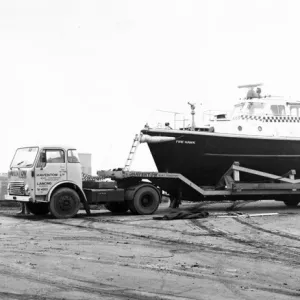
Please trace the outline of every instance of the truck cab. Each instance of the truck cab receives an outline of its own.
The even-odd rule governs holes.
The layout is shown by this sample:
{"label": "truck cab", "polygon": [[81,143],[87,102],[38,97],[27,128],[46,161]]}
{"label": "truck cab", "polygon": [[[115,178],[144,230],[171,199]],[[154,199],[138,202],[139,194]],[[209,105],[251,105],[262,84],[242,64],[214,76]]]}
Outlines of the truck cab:
{"label": "truck cab", "polygon": [[[8,184],[7,193],[4,200],[9,200],[21,202],[26,202],[29,210],[35,214],[45,214],[50,211],[55,217],[73,217],[78,211],[80,202],[86,200],[82,187],[82,174],[80,161],[76,149],[68,146],[34,146],[30,147],[25,147],[17,149],[10,165],[10,169],[8,173]],[[58,201],[49,201],[55,197]]]}
{"label": "truck cab", "polygon": [[21,202],[25,203],[30,212],[36,215],[45,215],[50,212],[55,218],[70,218],[76,215],[82,202],[87,214],[91,214],[89,204],[104,204],[107,209],[115,213],[124,213],[129,210],[136,214],[151,214],[155,212],[161,200],[161,194],[159,189],[155,186],[148,182],[143,182],[140,176],[129,179],[125,176],[123,179],[108,182],[102,181],[100,177],[86,176],[83,180],[81,165],[76,149],[74,147],[60,146],[35,146],[31,147],[25,147],[17,149],[10,165],[10,169],[8,173],[8,185],[5,200]]}

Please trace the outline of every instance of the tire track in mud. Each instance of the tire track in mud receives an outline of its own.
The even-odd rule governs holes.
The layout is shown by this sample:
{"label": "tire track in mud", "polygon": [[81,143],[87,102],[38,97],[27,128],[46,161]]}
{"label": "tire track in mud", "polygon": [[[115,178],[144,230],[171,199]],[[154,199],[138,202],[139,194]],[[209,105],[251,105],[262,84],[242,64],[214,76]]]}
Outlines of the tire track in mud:
{"label": "tire track in mud", "polygon": [[[277,252],[275,254],[284,255],[283,258],[273,257],[272,259],[283,261],[294,264],[296,263],[299,264],[298,260],[294,260],[286,259],[285,255],[287,251],[286,249],[281,251],[274,251],[275,244],[271,243],[262,243],[255,240],[248,240],[240,238],[211,227],[199,222],[199,220],[189,220],[192,224],[210,233],[214,236],[216,235],[225,239],[231,241],[244,245],[253,247],[257,249],[263,249],[268,255],[273,252]],[[220,278],[220,282],[235,294],[241,296],[241,299],[248,299],[241,293],[239,289],[238,289],[229,282]],[[278,288],[273,288],[262,286],[258,289],[262,291],[273,292],[277,294],[283,294],[282,289]],[[300,293],[300,290],[297,290],[288,295],[293,297],[295,296],[299,297]],[[299,258],[300,253],[292,251],[288,251],[291,252]],[[265,258],[260,255],[259,258]],[[252,285],[249,289],[253,289]],[[269,248],[270,245],[273,248]]]}
{"label": "tire track in mud", "polygon": [[[126,267],[149,269],[159,272],[164,272],[176,275],[200,279],[206,278],[220,282],[226,286],[236,295],[243,295],[243,300],[245,297],[241,290],[232,290],[233,286],[237,284],[237,279],[231,279],[224,275],[223,276],[217,275],[211,275],[193,272],[189,272],[176,269],[168,270],[170,269],[161,268],[153,266],[144,266],[134,264],[127,262],[122,265]],[[127,234],[127,236],[136,238],[144,238],[149,239],[148,236],[137,234],[129,234],[121,232],[116,232],[113,230],[97,228],[93,227],[93,222],[83,222],[83,224],[76,225],[63,223],[63,221],[51,220],[43,220],[43,221],[58,225],[64,225],[74,227],[78,227],[87,230],[96,230],[108,234],[116,235],[121,237]],[[295,297],[300,297],[300,291],[288,289],[289,288],[273,288],[251,283],[248,289],[253,289]],[[93,293],[105,296],[111,296],[124,297],[124,299],[141,299],[141,294],[136,295],[134,291],[130,291],[130,293],[125,294],[120,292],[113,294],[109,291],[105,291],[104,294],[100,294],[99,289],[99,283],[94,281],[90,283],[97,285],[97,289]],[[169,299],[189,299],[187,298],[177,297],[174,295],[163,295],[158,294],[154,295],[143,295],[142,299],[148,300]],[[178,240],[170,240],[166,238],[159,238],[158,242],[171,242],[171,244],[181,244],[187,247],[187,251],[192,245],[187,242],[180,243]],[[204,243],[199,245],[195,244],[194,251],[208,247]],[[86,291],[80,286],[74,288],[84,292],[90,292],[90,286]],[[115,262],[98,261],[98,263],[111,264],[115,264]],[[50,282],[46,281],[46,284],[51,284],[55,287],[57,283],[52,281]],[[243,256],[249,257],[249,253],[245,252],[242,252]],[[37,278],[33,276],[32,278],[33,282],[37,279],[42,280],[41,278]],[[214,232],[213,236],[220,236],[219,233]],[[222,253],[226,254],[226,250],[221,249]],[[233,251],[232,254],[236,256],[237,251]],[[28,275],[24,274],[24,278],[28,279]],[[14,272],[11,272],[11,276],[15,276]],[[66,287],[71,288],[72,290],[72,284]],[[16,270],[17,275],[21,272]],[[44,297],[45,300],[52,299]],[[77,279],[71,278],[74,282]],[[114,288],[121,289],[118,287],[114,286]],[[213,251],[205,251],[209,253]],[[61,285],[65,288],[65,284]],[[139,291],[135,292],[139,294]],[[89,225],[85,226],[82,225]]]}
{"label": "tire track in mud", "polygon": [[44,296],[33,294],[23,294],[25,293],[20,294],[11,292],[1,292],[0,290],[0,299],[4,299],[21,300],[60,300],[63,298],[59,297],[54,297],[43,295]]}
{"label": "tire track in mud", "polygon": [[[182,241],[183,240],[169,238],[165,237],[159,237],[155,235],[124,232],[101,228],[97,228],[90,225],[94,223],[91,219],[89,222],[82,222],[82,224],[70,224],[59,221],[49,220],[44,220],[45,222],[50,223],[57,225],[63,225],[71,227],[79,228],[87,230],[87,231],[92,230],[105,234],[109,234],[115,236],[121,237],[133,238],[149,240],[161,243],[165,246],[167,245],[172,246],[176,245],[176,249],[179,245],[186,248],[179,250],[185,250],[186,252],[199,251],[206,252],[210,253],[214,251],[214,252],[236,256],[250,256],[255,259],[257,256],[257,252],[248,252],[223,248],[219,246],[215,246],[207,243]],[[268,256],[265,258],[269,260]],[[65,237],[61,237],[62,240]],[[151,244],[147,245],[151,247]],[[152,246],[155,247],[155,245]]]}
{"label": "tire track in mud", "polygon": [[[143,294],[138,290],[134,290],[131,288],[122,288],[117,286],[85,279],[64,277],[59,276],[48,273],[35,273],[36,275],[23,272],[22,274],[19,269],[14,271],[10,264],[9,266],[0,263],[1,267],[5,266],[6,270],[0,269],[0,274],[20,279],[23,279],[65,290],[72,290],[105,296],[115,296],[127,299],[146,300],[192,300],[196,298],[183,297],[168,293],[160,293],[142,292]],[[189,271],[163,268],[148,265],[144,265],[126,262],[127,263],[118,263],[119,266],[128,267],[139,270],[141,269],[154,271],[160,273],[166,273],[178,276],[201,280],[205,279],[219,282],[222,284],[234,294],[243,297],[240,299],[245,299],[249,298],[237,287],[237,282],[239,287],[241,284],[248,285],[247,290],[255,290],[295,297],[300,297],[300,290],[293,290],[286,287],[282,288],[266,286],[259,284],[249,283],[247,279],[238,280],[235,278],[229,278],[228,275],[208,274],[198,273]],[[102,261],[94,260],[95,263],[110,265],[116,265],[116,262],[108,261]],[[54,300],[59,298],[43,296],[36,299]],[[50,278],[41,278],[48,274]],[[78,283],[65,282],[70,281],[76,282]],[[52,280],[56,277],[57,281]],[[83,287],[80,283],[85,284]],[[27,298],[19,298],[23,300]],[[89,261],[93,261],[91,258]]]}
{"label": "tire track in mud", "polygon": [[[185,235],[192,236],[210,236],[210,234],[208,233],[204,233],[190,232],[180,231],[175,229],[169,228],[165,228],[153,226],[149,226],[138,224],[131,224],[127,222],[110,220],[106,219],[105,220],[97,219],[96,219],[92,217],[87,217],[83,218],[89,220],[93,222],[97,222],[103,224],[109,223],[112,224],[120,225],[130,227],[136,227],[148,229],[154,230],[153,229],[168,231],[176,233],[181,233]],[[140,221],[144,221],[140,219],[138,220],[133,220],[132,222]]]}
{"label": "tire track in mud", "polygon": [[248,222],[238,218],[233,218],[233,220],[239,223],[249,227],[256,230],[271,234],[277,236],[289,239],[295,241],[300,241],[300,237],[287,233],[274,230],[268,229],[266,229],[258,225],[252,224],[251,224]]}
{"label": "tire track in mud", "polygon": [[[127,222],[110,220],[106,219],[95,219],[98,217],[88,217],[84,216],[84,218],[80,217],[81,218],[77,218],[77,220],[88,220],[93,222],[94,223],[106,224],[107,223],[125,226],[129,227],[134,227],[138,226],[139,228],[163,230],[172,232],[177,233],[179,233],[179,231],[175,229],[169,228],[164,228],[152,226],[148,226],[139,224],[131,224]],[[27,216],[20,216],[20,217],[13,215],[0,212],[0,216],[1,215],[12,218],[11,217],[22,221],[22,223],[19,223],[13,226],[17,227],[23,225],[24,223],[29,224],[35,221],[39,221],[50,220],[49,215],[48,218],[37,216],[30,215],[29,214],[30,218],[29,220]],[[210,236],[210,234],[208,233],[186,232],[181,232],[185,235],[194,236]],[[137,220],[133,220],[129,222],[143,221],[143,219],[139,219]],[[52,220],[54,220],[53,217]]]}
{"label": "tire track in mud", "polygon": [[[254,240],[249,241],[224,234],[224,232],[211,229],[195,220],[188,220],[195,226],[207,231],[210,236],[222,237],[232,242],[238,243],[256,249],[256,251],[242,250],[232,249],[205,243],[184,241],[177,239],[168,238],[147,234],[147,235],[135,233],[131,233],[119,231],[115,231],[110,229],[98,228],[93,226],[93,223],[99,223],[98,221],[90,220],[87,222],[82,220],[81,224],[69,224],[56,220],[43,220],[49,223],[55,224],[59,224],[87,230],[91,230],[124,238],[133,238],[150,240],[161,243],[165,246],[168,245],[171,247],[180,245],[182,247],[179,251],[183,250],[187,252],[200,251],[209,253],[214,252],[226,255],[231,255],[235,257],[245,257],[255,259],[259,258],[266,261],[291,263],[296,265],[300,265],[300,253],[291,251],[290,249],[275,252],[273,248],[278,246],[276,244],[268,245],[273,247],[269,248],[265,245]],[[296,257],[294,260],[288,259],[286,257],[287,252]],[[280,257],[274,255],[276,254],[283,255]],[[260,252],[264,249],[264,253]],[[275,253],[271,256],[270,253]],[[152,246],[150,243],[148,246]]]}
{"label": "tire track in mud", "polygon": [[[41,277],[45,277],[45,273],[36,275],[25,273],[21,273],[19,269],[14,271],[10,268],[10,270],[0,270],[0,274],[7,276],[11,276],[22,280],[27,280],[41,284],[51,286],[52,289],[55,288],[61,289],[62,291],[71,290],[85,293],[90,294],[94,294],[102,296],[113,297],[119,297],[113,299],[133,299],[138,300],[142,299],[149,300],[182,300],[189,299],[193,300],[196,298],[183,297],[171,294],[165,293],[157,293],[147,292],[136,290],[131,288],[127,288],[119,287],[115,285],[110,285],[99,282],[87,280],[83,280],[59,276],[48,273],[49,278],[43,278]],[[62,299],[60,298],[53,298],[46,296],[40,296],[35,299]],[[49,279],[55,277],[57,281]],[[26,299],[24,294],[21,299]],[[28,299],[33,299],[28,295],[27,294]],[[12,297],[12,299],[18,299],[17,297]],[[66,295],[62,298],[68,298]],[[15,293],[10,295],[15,296]],[[77,281],[72,283],[71,281]],[[1,297],[1,291],[0,294]]]}
{"label": "tire track in mud", "polygon": [[[39,218],[33,221],[40,221],[48,223],[57,224],[89,230],[94,230],[106,234],[122,237],[144,239],[151,240],[172,246],[173,245],[185,247],[184,251],[191,252],[196,250],[200,250],[204,252],[210,252],[214,251],[220,253],[243,257],[259,258],[270,261],[278,261],[279,259],[276,257],[268,255],[263,255],[260,253],[248,251],[234,250],[204,243],[183,241],[182,240],[162,237],[155,236],[147,234],[147,235],[135,233],[131,233],[100,228],[92,226],[93,223],[98,223],[105,225],[105,223],[122,224],[124,223],[113,221],[103,221],[89,217],[87,222],[85,217],[79,225],[65,223],[63,220]],[[209,228],[196,220],[187,220],[197,227],[207,232],[204,236],[213,236],[226,238],[227,240],[249,246],[259,250],[270,250],[266,245],[253,240],[249,241],[225,234],[224,232]],[[277,251],[277,254],[285,254],[289,252],[289,254],[294,256],[299,257],[300,253],[293,251],[287,248],[285,250]],[[291,263],[300,264],[299,260],[294,260],[286,259],[286,255],[284,255],[280,260]],[[185,232],[180,232],[183,236],[187,235],[196,236],[202,236],[203,234],[192,233],[192,234]],[[89,240],[99,240],[99,237],[88,237]],[[268,246],[278,247],[278,245],[268,243]],[[144,226],[142,228],[153,229],[151,226]],[[64,237],[53,237],[56,239],[64,239]],[[137,226],[133,224],[125,224],[128,226]],[[33,219],[27,220],[29,224]],[[170,229],[162,229],[167,231]],[[274,248],[270,249],[274,252]],[[177,234],[178,231],[174,230]]]}
{"label": "tire track in mud", "polygon": [[262,250],[266,253],[257,255],[257,258],[266,259],[266,258],[270,259],[274,261],[282,261],[291,264],[296,265],[300,265],[300,252],[292,250],[287,246],[277,244],[269,241],[265,241],[261,242],[257,240],[251,239],[247,239],[237,236],[235,236],[227,232],[222,231],[218,229],[206,225],[202,222],[201,224],[197,219],[193,220],[189,220],[192,224],[208,232],[213,236],[218,236],[223,238],[229,241],[233,242],[254,248],[260,250]]}
{"label": "tire track in mud", "polygon": [[[199,234],[195,233],[190,234],[185,232],[179,232],[184,235],[199,236],[209,236],[224,237],[222,231],[208,230],[209,229],[206,227],[201,228],[208,233],[206,234]],[[290,259],[287,260],[285,255],[288,251],[290,255],[296,256],[296,260],[291,263],[300,264],[299,257],[300,257],[300,253],[292,250],[286,246],[285,249],[281,251],[276,251],[280,254],[284,254],[283,260],[287,262],[291,262]],[[192,245],[208,248],[211,250],[228,252],[236,254],[239,250],[231,250],[209,245],[202,243],[196,243],[192,242],[191,241]],[[258,242],[254,247],[254,243],[257,240],[252,240],[250,244],[251,246],[259,250],[262,248],[269,250],[264,244]],[[276,258],[270,258],[268,254],[264,256],[255,254],[255,258],[267,259],[268,260],[277,261],[280,259]],[[236,237],[232,237],[227,239],[233,242],[238,242],[245,245],[250,245],[242,239],[237,239]],[[188,223],[192,221],[192,223],[201,224],[199,220],[190,220],[186,220]],[[190,243],[175,240],[174,243],[181,244],[186,244],[190,245]],[[163,242],[165,241],[165,238],[157,237],[152,237],[151,235],[151,239],[158,239]],[[113,221],[108,223],[121,224],[123,227],[123,223]],[[267,243],[272,246],[278,247],[278,245],[273,243]],[[90,221],[95,222],[99,222],[99,220],[89,219]],[[144,228],[151,229],[153,228],[150,226],[144,226]],[[244,254],[245,257],[245,251],[239,251],[240,254]],[[171,238],[166,239],[170,242],[172,242]],[[246,256],[249,256],[249,252],[246,252]],[[195,226],[199,228],[198,224]],[[174,231],[177,233],[179,231]],[[161,230],[165,230],[164,228]]]}

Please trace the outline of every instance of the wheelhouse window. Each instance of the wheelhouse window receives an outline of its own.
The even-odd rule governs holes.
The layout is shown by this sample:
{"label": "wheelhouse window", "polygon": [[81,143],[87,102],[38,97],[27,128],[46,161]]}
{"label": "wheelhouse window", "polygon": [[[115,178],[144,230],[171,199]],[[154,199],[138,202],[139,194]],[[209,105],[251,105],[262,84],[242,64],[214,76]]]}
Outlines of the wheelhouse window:
{"label": "wheelhouse window", "polygon": [[79,157],[77,151],[78,150],[73,149],[72,150],[68,150],[67,153],[67,158],[69,163],[80,163]]}
{"label": "wheelhouse window", "polygon": [[279,116],[285,116],[286,114],[285,110],[285,106],[283,105],[271,105],[270,107],[272,115]]}
{"label": "wheelhouse window", "polygon": [[245,106],[245,103],[238,103],[240,104],[236,104],[234,107],[234,109],[231,115],[231,117],[234,117],[240,115],[242,111],[244,106]]}
{"label": "wheelhouse window", "polygon": [[243,112],[250,115],[258,115],[263,114],[265,107],[265,103],[259,102],[250,102],[244,107]]}
{"label": "wheelhouse window", "polygon": [[291,105],[290,108],[290,115],[295,116],[299,116],[300,111],[300,107],[299,106]]}

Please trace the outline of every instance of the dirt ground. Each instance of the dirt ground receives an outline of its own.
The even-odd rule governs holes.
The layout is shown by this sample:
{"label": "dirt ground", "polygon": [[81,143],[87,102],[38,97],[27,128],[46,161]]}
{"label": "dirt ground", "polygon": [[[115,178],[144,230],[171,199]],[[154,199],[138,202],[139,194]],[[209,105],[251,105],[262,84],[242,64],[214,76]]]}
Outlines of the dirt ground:
{"label": "dirt ground", "polygon": [[[206,204],[202,208],[209,212],[209,217],[204,219],[163,221],[153,220],[153,216],[113,215],[105,210],[94,210],[92,216],[87,216],[83,210],[75,219],[58,220],[51,217],[21,216],[17,215],[18,208],[10,208],[0,207],[0,299],[42,299],[46,300],[61,299],[139,299],[143,300],[166,299],[291,299],[300,297],[300,208],[286,208],[282,203],[273,201],[262,201],[239,206],[233,213],[226,210],[231,204]],[[156,215],[163,215],[171,211],[165,202],[159,209]],[[188,203],[181,206],[181,210],[196,205]],[[260,217],[256,214],[271,214]],[[238,211],[245,214],[238,216]]]}

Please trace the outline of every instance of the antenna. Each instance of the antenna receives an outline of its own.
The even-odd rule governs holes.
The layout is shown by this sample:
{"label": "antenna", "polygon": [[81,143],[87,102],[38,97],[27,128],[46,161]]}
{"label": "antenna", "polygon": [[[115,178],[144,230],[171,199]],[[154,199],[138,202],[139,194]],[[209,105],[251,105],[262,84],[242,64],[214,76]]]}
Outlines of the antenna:
{"label": "antenna", "polygon": [[254,88],[260,86],[264,85],[262,84],[264,83],[259,83],[255,84],[251,84],[243,85],[238,86],[238,88]]}

